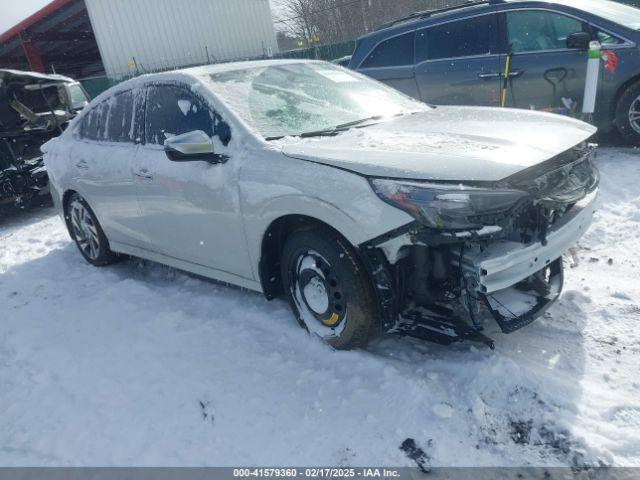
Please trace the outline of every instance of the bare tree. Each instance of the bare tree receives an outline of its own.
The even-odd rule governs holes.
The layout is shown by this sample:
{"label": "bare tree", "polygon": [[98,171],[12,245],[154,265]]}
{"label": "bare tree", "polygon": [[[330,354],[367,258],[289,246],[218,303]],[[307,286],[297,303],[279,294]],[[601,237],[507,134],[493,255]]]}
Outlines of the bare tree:
{"label": "bare tree", "polygon": [[313,38],[315,32],[314,31],[312,16],[316,1],[314,0],[286,0],[282,5],[282,13],[285,18],[282,22],[285,29],[295,36],[307,40]]}
{"label": "bare tree", "polygon": [[417,11],[426,10],[464,3],[465,0],[280,0],[280,14],[282,18],[277,21],[278,27],[290,34],[304,40],[307,44],[319,40],[323,44],[328,44],[352,40],[382,24],[407,15]]}

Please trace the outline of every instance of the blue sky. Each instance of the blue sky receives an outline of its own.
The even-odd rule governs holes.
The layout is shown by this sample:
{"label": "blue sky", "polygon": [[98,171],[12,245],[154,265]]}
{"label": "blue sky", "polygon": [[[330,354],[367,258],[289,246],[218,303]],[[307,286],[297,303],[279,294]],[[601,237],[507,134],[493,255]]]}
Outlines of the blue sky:
{"label": "blue sky", "polygon": [[4,32],[22,20],[35,12],[50,2],[50,0],[20,0],[18,1],[5,1],[0,8],[0,32]]}

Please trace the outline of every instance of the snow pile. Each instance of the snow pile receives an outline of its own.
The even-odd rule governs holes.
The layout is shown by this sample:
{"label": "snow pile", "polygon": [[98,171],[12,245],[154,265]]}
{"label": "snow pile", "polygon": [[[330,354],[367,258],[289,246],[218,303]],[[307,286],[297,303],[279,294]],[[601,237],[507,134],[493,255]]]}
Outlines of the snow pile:
{"label": "snow pile", "polygon": [[640,249],[640,155],[631,150],[606,149],[601,156],[602,192],[596,222],[580,247],[567,257],[567,285],[561,301],[540,321],[507,337],[490,328],[498,346],[495,352],[464,343],[450,348],[389,336],[365,351],[337,353],[300,329],[283,301],[268,303],[258,295],[200,280],[165,267],[134,260],[99,270],[86,264],[69,240],[61,220],[47,210],[0,224],[0,412],[0,465],[398,465],[599,465],[640,465],[640,381],[637,373],[640,357],[640,261],[637,253]]}

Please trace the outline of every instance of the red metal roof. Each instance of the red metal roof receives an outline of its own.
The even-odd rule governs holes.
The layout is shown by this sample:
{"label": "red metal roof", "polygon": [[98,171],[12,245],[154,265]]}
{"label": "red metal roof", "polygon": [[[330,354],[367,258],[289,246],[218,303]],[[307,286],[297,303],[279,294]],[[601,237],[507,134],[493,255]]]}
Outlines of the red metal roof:
{"label": "red metal roof", "polygon": [[53,1],[35,13],[0,35],[0,43],[3,43],[18,35],[22,31],[36,24],[65,6],[78,0],[53,0]]}

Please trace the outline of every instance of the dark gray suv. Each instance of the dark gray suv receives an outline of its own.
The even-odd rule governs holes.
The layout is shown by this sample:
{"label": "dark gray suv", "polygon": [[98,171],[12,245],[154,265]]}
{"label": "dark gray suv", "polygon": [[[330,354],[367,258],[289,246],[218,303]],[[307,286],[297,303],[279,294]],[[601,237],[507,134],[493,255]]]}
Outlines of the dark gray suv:
{"label": "dark gray suv", "polygon": [[419,13],[383,26],[376,31],[359,39],[349,66],[421,100],[436,104],[500,106],[507,57],[511,57],[506,106],[510,107],[570,113],[581,111],[585,85],[588,42],[599,39],[603,49],[612,52],[614,57],[601,74],[596,111],[592,121],[604,132],[616,128],[628,141],[640,142],[640,9],[607,0],[556,0],[550,1],[492,0],[475,2],[460,7]]}

